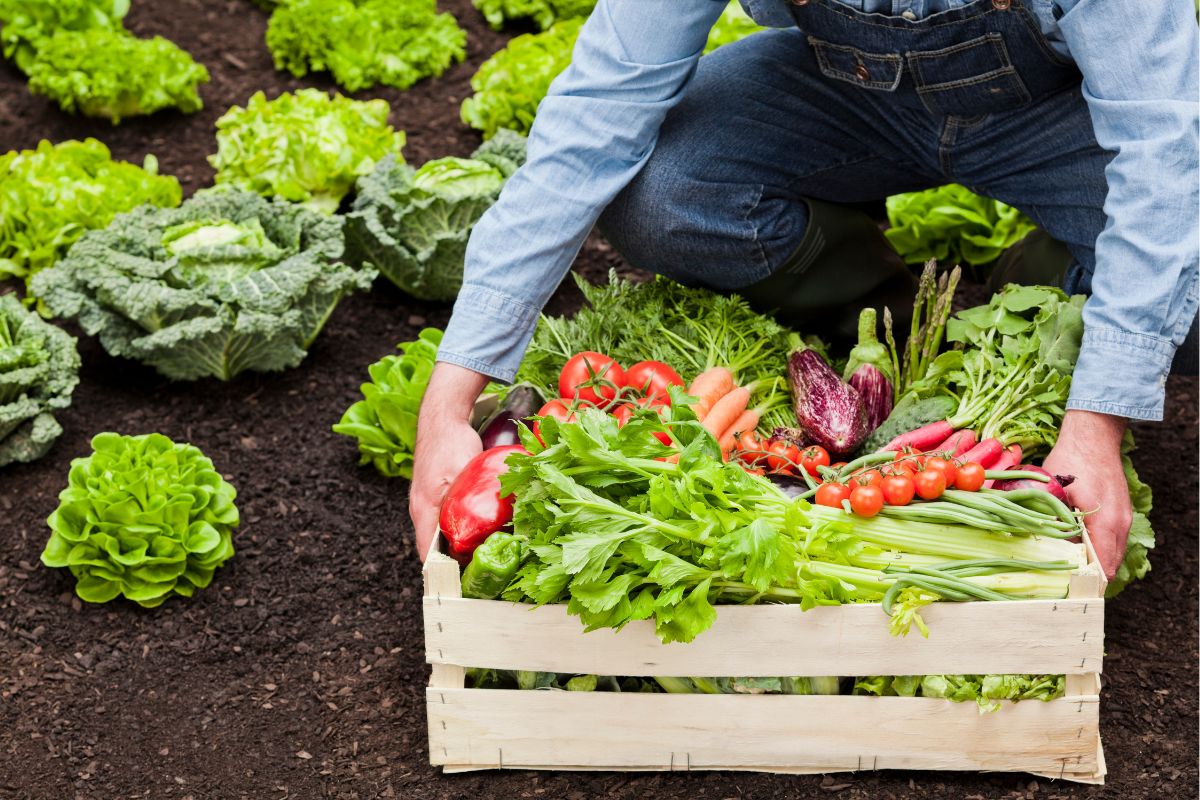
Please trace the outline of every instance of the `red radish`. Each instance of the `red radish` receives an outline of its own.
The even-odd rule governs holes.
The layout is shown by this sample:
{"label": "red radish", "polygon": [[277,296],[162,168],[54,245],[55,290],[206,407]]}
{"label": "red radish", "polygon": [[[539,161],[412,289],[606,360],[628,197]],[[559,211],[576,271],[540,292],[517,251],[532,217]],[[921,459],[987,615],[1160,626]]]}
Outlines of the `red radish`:
{"label": "red radish", "polygon": [[1065,503],[1067,498],[1064,486],[1070,484],[1074,479],[1070,476],[1055,476],[1038,466],[1030,465],[1018,465],[1013,470],[1037,473],[1048,477],[1049,481],[1045,482],[1029,479],[1002,480],[993,482],[992,488],[1003,491],[1007,491],[1030,488],[1044,490]]}
{"label": "red radish", "polygon": [[992,469],[1004,452],[1004,446],[998,439],[990,438],[982,441],[961,455],[956,458],[964,462],[974,461],[987,469]]}
{"label": "red radish", "polygon": [[964,429],[953,434],[943,442],[931,451],[933,452],[946,452],[952,457],[957,457],[969,451],[976,443],[976,437],[975,432],[969,429]]}
{"label": "red radish", "polygon": [[900,435],[894,438],[883,447],[880,451],[900,451],[906,446],[912,446],[924,451],[932,449],[944,441],[954,433],[954,429],[949,422],[942,420],[927,424],[917,429]]}
{"label": "red radish", "polygon": [[[1019,445],[1013,444],[1001,452],[998,458],[990,465],[986,465],[987,471],[1006,471],[1013,468],[1020,463],[1023,454],[1022,449]],[[984,488],[992,488],[997,481],[988,479],[984,484]]]}

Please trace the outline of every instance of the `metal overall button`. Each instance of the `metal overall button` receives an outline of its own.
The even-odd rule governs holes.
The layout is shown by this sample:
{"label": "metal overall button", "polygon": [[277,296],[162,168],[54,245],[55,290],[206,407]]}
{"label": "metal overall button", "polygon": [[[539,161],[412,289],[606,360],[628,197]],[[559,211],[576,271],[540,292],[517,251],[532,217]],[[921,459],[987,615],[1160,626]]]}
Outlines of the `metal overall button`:
{"label": "metal overall button", "polygon": [[804,6],[808,4],[809,0],[790,0],[791,3],[796,6]]}
{"label": "metal overall button", "polygon": [[1011,6],[1011,0],[992,0],[992,5],[994,9],[1000,11],[1004,11],[1008,10]]}
{"label": "metal overall button", "polygon": [[859,62],[855,69],[855,76],[861,81],[866,82],[870,80],[870,72],[864,63]]}

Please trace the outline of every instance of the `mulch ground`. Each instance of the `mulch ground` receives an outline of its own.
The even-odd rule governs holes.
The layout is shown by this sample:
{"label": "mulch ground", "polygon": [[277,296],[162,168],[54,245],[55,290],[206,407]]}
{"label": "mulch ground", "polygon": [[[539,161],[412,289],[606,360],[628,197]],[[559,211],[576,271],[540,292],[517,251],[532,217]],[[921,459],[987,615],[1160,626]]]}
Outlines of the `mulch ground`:
{"label": "mulch ground", "polygon": [[[1172,378],[1165,423],[1137,426],[1139,468],[1156,490],[1153,522],[1160,539],[1151,577],[1110,605],[1102,725],[1110,773],[1107,787],[1084,787],[1015,775],[907,773],[788,777],[746,774],[490,773],[446,777],[428,766],[422,689],[429,673],[423,657],[420,571],[406,514],[406,482],[385,480],[356,465],[354,444],[329,429],[356,397],[367,366],[427,324],[444,325],[449,308],[416,302],[380,282],[372,293],[345,299],[301,367],[279,375],[243,377],[231,383],[170,384],[144,368],[107,357],[95,341],[81,339],[84,373],[71,408],[59,416],[67,431],[48,457],[35,464],[5,468],[0,483],[0,799],[47,800],[141,798],[483,798],[788,798],[1195,797],[1197,782],[1197,381]],[[201,447],[238,488],[243,524],[235,539],[238,554],[196,598],[147,611],[125,602],[90,607],[74,597],[70,575],[39,566],[46,524],[73,458],[86,454],[93,433],[158,431]],[[212,73],[203,111],[187,118],[172,113],[112,126],[63,115],[28,92],[15,69],[0,65],[0,142],[5,150],[91,134],[106,142],[118,157],[139,162],[148,151],[191,192],[212,178],[204,157],[215,149],[212,123],[229,105],[244,103],[252,92],[332,85],[319,77],[298,81],[274,71],[262,40],[266,17],[246,0],[135,2],[129,24],[139,35],[164,34],[192,52]],[[394,125],[407,131],[410,161],[470,152],[479,141],[457,118],[471,73],[506,38],[484,28],[467,0],[443,0],[469,31],[469,62],[408,92],[367,92],[391,101]],[[602,241],[592,239],[575,267],[595,280],[618,263]],[[550,307],[559,313],[579,303],[577,292],[564,286]]]}

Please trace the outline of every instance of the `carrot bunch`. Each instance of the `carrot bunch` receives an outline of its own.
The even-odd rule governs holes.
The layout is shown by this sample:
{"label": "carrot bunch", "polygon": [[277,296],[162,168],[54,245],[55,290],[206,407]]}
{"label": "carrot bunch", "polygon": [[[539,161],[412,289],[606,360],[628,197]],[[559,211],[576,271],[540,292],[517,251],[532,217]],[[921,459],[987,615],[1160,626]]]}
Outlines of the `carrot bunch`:
{"label": "carrot bunch", "polygon": [[751,393],[748,388],[736,386],[732,371],[723,367],[713,367],[699,374],[688,388],[689,394],[697,398],[692,408],[703,427],[716,438],[726,461],[737,446],[739,434],[754,431],[760,422],[760,412],[749,407]]}

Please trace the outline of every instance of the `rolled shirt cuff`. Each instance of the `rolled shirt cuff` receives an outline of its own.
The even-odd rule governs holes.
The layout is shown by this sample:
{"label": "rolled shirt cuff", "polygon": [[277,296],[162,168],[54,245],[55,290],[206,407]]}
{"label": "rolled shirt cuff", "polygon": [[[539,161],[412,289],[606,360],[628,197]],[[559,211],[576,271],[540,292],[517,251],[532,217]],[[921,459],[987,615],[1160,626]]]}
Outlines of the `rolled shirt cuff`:
{"label": "rolled shirt cuff", "polygon": [[1110,328],[1092,328],[1085,329],[1080,353],[1074,371],[1067,409],[1092,411],[1131,419],[1157,421],[1162,419],[1167,377],[1176,348],[1171,341],[1147,335]]}
{"label": "rolled shirt cuff", "polygon": [[539,310],[525,302],[483,286],[463,284],[437,355],[437,361],[455,364],[482,374],[494,380],[508,383],[513,380],[538,321]]}

